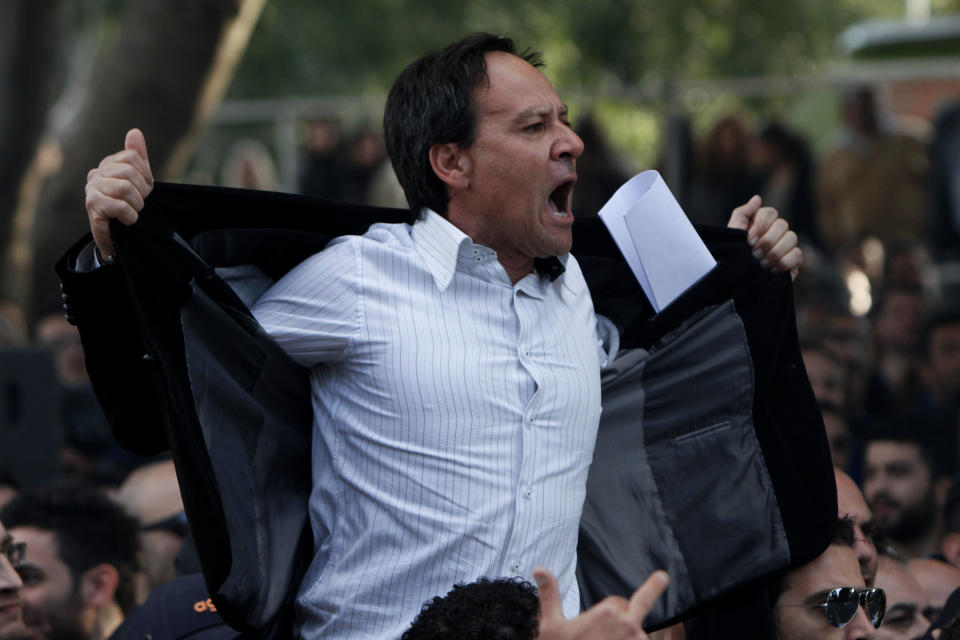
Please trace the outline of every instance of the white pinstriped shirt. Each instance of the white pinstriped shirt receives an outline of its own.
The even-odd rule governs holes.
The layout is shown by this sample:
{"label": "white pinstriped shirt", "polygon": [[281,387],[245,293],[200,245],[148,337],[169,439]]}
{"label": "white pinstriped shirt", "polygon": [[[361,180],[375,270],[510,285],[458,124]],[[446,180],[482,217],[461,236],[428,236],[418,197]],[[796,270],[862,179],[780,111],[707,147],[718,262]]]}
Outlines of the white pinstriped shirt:
{"label": "white pinstriped shirt", "polygon": [[578,526],[600,413],[599,369],[606,359],[586,283],[574,257],[562,256],[566,269],[554,282],[534,272],[513,285],[491,249],[478,245],[438,214],[427,210],[425,219],[413,225],[375,225],[363,236],[342,237],[294,269],[260,298],[252,312],[269,334],[297,361],[310,367],[314,415],[313,490],[309,504],[316,554],[298,594],[302,638],[398,638],[427,600],[481,576],[523,576],[531,580],[534,566],[547,566],[558,576],[567,617],[579,613],[579,596],[574,575]]}

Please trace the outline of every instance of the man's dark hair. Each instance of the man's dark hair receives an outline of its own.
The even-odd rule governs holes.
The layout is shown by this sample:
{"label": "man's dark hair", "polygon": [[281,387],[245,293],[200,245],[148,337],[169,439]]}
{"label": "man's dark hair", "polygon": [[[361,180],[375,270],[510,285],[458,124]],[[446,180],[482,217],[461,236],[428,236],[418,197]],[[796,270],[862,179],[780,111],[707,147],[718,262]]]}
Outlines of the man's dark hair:
{"label": "man's dark hair", "polygon": [[470,34],[439,52],[430,53],[407,66],[396,79],[387,98],[384,117],[384,134],[387,151],[410,208],[412,221],[420,218],[422,207],[428,207],[445,216],[449,199],[445,184],[434,173],[429,160],[429,149],[436,144],[453,143],[465,148],[471,146],[475,139],[476,116],[472,90],[487,78],[485,56],[489,52],[500,51],[515,55],[535,66],[543,66],[539,52],[527,50],[518,53],[514,41],[508,38],[487,33]]}
{"label": "man's dark hair", "polygon": [[59,485],[51,487],[22,492],[5,506],[0,514],[0,519],[9,530],[15,527],[31,527],[44,531],[52,531],[56,537],[60,558],[69,569],[75,587],[85,571],[101,563],[113,564],[120,576],[114,598],[125,614],[135,606],[134,575],[138,569],[139,527],[137,521],[99,490],[80,485]]}
{"label": "man's dark hair", "polygon": [[923,357],[929,360],[930,354],[931,341],[934,333],[941,328],[951,326],[960,326],[960,308],[953,307],[939,309],[931,315],[924,326],[922,348],[923,346]]}
{"label": "man's dark hair", "polygon": [[[854,547],[856,540],[853,517],[845,516],[837,519],[834,529],[834,533],[829,546]],[[771,607],[775,604],[781,594],[790,587],[789,576],[791,569],[787,569],[771,577],[767,583],[767,589],[768,601]]]}
{"label": "man's dark hair", "polygon": [[873,442],[880,441],[893,442],[915,446],[929,470],[932,480],[949,475],[953,469],[953,453],[954,449],[939,415],[927,410],[913,410],[888,417],[873,424],[862,436],[865,449]]}
{"label": "man's dark hair", "polygon": [[881,288],[874,301],[869,313],[870,320],[874,320],[884,312],[888,303],[893,296],[899,294],[915,297],[925,298],[925,291],[919,284],[907,282],[892,282]]}
{"label": "man's dark hair", "polygon": [[945,533],[960,533],[960,474],[954,474],[950,487],[947,493],[944,505],[944,519]]}
{"label": "man's dark hair", "polygon": [[535,586],[519,578],[507,578],[495,579],[481,578],[473,583],[456,585],[445,597],[437,597],[425,604],[411,626],[403,635],[401,640],[530,640],[537,637],[539,606],[538,595]]}

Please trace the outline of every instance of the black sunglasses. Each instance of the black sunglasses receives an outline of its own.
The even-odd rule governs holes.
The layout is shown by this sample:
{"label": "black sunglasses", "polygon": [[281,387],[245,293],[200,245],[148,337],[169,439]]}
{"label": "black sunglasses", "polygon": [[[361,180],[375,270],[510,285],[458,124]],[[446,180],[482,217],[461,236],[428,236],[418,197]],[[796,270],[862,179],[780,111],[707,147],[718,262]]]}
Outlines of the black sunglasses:
{"label": "black sunglasses", "polygon": [[839,628],[843,628],[853,620],[857,613],[858,608],[862,605],[868,616],[873,627],[878,629],[883,620],[886,608],[886,601],[885,592],[878,588],[866,588],[838,587],[827,592],[819,601],[802,604],[787,605],[778,605],[784,607],[802,607],[823,608],[828,623],[832,626]]}

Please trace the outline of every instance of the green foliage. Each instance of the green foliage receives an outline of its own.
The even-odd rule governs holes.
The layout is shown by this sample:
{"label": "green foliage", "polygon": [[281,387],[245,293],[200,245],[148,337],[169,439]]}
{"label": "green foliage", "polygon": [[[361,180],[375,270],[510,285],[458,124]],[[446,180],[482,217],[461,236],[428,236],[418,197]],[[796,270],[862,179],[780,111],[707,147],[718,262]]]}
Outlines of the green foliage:
{"label": "green foliage", "polygon": [[[356,94],[371,91],[383,92],[404,64],[427,51],[436,49],[470,31],[485,30],[499,32],[544,50],[550,76],[561,89],[590,91],[603,87],[630,85],[667,78],[703,79],[712,77],[812,72],[833,53],[836,35],[852,22],[867,17],[896,17],[903,14],[903,0],[806,0],[795,2],[771,2],[767,0],[673,0],[668,3],[651,0],[556,0],[548,4],[535,0],[475,0],[465,3],[440,3],[430,0],[275,0],[267,5],[231,91],[231,97]],[[941,5],[956,4],[957,0],[939,0]]]}

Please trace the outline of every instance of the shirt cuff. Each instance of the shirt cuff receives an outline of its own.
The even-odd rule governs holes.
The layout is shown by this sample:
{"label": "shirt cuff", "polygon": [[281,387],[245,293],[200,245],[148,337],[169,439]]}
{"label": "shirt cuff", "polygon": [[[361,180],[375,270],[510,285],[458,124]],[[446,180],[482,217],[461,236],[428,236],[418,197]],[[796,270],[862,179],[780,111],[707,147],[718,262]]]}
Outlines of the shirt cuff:
{"label": "shirt cuff", "polygon": [[601,368],[605,368],[614,361],[619,351],[620,342],[619,331],[614,323],[609,319],[603,315],[597,314],[597,335],[601,350],[605,357],[601,357]]}

